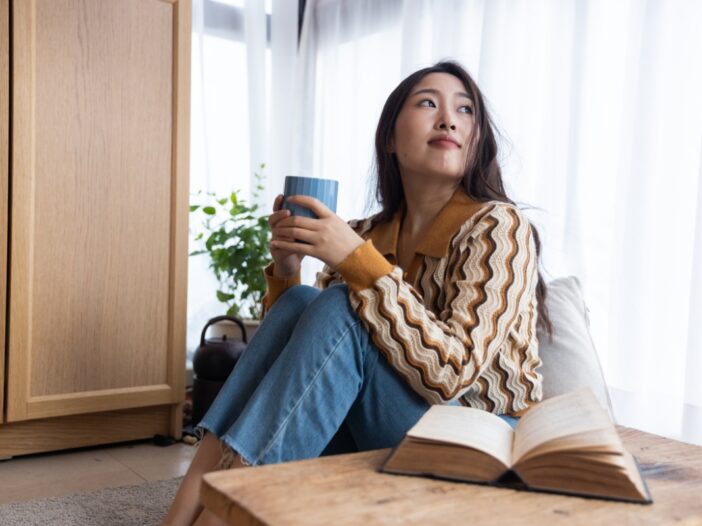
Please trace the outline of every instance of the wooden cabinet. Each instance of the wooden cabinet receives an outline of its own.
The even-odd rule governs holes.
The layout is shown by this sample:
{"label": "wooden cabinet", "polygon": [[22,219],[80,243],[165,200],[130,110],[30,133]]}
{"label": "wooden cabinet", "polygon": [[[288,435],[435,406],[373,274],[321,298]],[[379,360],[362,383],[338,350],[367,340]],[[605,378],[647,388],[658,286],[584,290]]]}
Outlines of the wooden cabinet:
{"label": "wooden cabinet", "polygon": [[[6,317],[7,283],[7,238],[9,233],[8,224],[9,160],[9,0],[0,0],[0,351],[0,409],[4,408],[5,349],[6,333],[5,327]],[[0,424],[4,419],[4,411],[0,411]]]}
{"label": "wooden cabinet", "polygon": [[0,261],[0,304],[5,311],[4,365],[6,382],[0,438],[0,456],[147,437],[157,433],[180,435],[181,406],[184,393],[187,271],[190,17],[190,0],[2,0],[3,24],[10,26],[11,43],[4,30],[0,144],[2,165]]}

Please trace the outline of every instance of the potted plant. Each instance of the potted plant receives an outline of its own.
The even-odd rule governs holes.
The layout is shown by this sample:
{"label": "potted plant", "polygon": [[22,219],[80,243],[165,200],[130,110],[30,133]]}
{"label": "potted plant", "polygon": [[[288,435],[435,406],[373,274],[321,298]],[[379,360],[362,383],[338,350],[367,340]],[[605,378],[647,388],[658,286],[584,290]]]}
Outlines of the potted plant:
{"label": "potted plant", "polygon": [[[260,322],[262,299],[266,291],[266,283],[262,270],[271,260],[269,249],[271,233],[267,215],[258,215],[259,206],[255,202],[264,188],[262,184],[263,177],[258,173],[254,173],[256,184],[252,194],[254,204],[249,205],[241,196],[241,190],[234,190],[229,196],[217,197],[214,192],[204,192],[200,190],[196,195],[198,202],[190,204],[190,212],[202,214],[201,229],[196,233],[195,241],[202,241],[203,248],[190,253],[190,257],[207,253],[210,257],[210,266],[219,282],[216,298],[226,305],[226,314],[243,318],[250,338]],[[265,169],[265,164],[261,164],[259,170]]]}

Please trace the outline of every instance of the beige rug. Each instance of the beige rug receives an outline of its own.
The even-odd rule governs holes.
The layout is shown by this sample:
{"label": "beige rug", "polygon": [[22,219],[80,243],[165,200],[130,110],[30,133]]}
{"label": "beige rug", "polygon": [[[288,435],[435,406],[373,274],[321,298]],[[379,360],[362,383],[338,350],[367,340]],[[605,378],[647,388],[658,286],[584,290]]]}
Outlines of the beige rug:
{"label": "beige rug", "polygon": [[166,513],[176,493],[181,477],[173,479],[142,483],[143,484],[104,489],[87,493],[80,493],[68,496],[43,499],[11,504],[0,506],[0,526],[32,526],[36,525],[67,526],[145,526],[158,525]]}

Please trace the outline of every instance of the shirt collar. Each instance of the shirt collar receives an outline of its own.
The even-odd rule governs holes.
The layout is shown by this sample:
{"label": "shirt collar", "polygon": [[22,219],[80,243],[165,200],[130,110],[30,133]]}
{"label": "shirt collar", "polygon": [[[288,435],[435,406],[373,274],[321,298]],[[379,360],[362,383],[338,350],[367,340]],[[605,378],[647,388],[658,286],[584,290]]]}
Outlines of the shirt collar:
{"label": "shirt collar", "polygon": [[[416,252],[427,256],[438,258],[444,257],[448,254],[449,242],[460,226],[473,216],[485,203],[475,201],[467,195],[463,187],[459,185],[453,195],[436,216],[428,230],[432,234],[425,237],[418,245]],[[369,232],[368,238],[372,240],[375,247],[385,256],[393,256],[395,263],[397,259],[397,245],[400,227],[405,208],[404,202],[389,222],[377,225]]]}

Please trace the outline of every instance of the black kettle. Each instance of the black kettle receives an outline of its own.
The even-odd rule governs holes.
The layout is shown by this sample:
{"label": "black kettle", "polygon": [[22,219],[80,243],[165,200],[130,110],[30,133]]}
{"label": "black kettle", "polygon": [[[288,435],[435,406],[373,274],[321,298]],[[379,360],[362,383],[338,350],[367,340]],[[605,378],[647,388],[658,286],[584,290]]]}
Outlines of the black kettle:
{"label": "black kettle", "polygon": [[[193,355],[193,392],[192,425],[195,426],[200,421],[207,411],[236,364],[239,358],[246,348],[247,338],[245,326],[241,319],[236,317],[223,315],[212,318],[206,324],[202,331],[200,344]],[[210,326],[221,321],[232,321],[240,326],[243,341],[229,340],[226,334],[221,337],[205,338],[207,330]]]}

